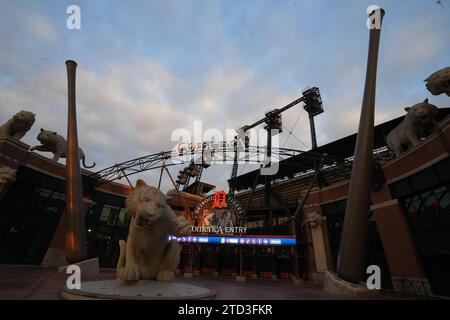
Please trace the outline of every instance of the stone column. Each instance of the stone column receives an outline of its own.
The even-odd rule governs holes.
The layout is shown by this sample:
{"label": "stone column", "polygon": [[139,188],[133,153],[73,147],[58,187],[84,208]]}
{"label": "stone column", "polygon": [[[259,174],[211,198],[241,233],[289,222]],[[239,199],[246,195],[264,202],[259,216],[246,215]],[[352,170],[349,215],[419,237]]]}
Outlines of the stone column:
{"label": "stone column", "polygon": [[326,246],[324,240],[324,235],[322,225],[323,218],[321,214],[317,212],[310,212],[306,214],[306,222],[311,231],[314,252],[315,264],[316,268],[315,272],[312,272],[312,281],[322,281],[323,277],[323,273],[328,270],[328,266],[326,252]]}
{"label": "stone column", "polygon": [[416,250],[415,244],[403,211],[397,199],[382,202],[371,207],[373,212],[389,268],[394,288],[394,290],[408,294],[423,295],[431,295],[431,288],[424,271]]}

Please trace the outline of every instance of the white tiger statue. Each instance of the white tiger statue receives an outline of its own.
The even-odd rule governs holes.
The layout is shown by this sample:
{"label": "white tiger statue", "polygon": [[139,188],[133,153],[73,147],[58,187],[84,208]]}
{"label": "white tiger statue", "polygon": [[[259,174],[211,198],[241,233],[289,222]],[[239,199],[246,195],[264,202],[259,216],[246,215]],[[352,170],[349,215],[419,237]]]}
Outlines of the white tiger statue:
{"label": "white tiger statue", "polygon": [[116,269],[117,279],[125,281],[152,280],[171,282],[174,277],[174,272],[178,266],[181,248],[177,241],[173,239],[169,241],[168,235],[187,236],[191,234],[192,227],[183,216],[177,216],[168,204],[163,193],[156,188],[148,185],[142,180],[138,180],[135,189],[128,197],[126,201],[126,213],[132,217],[129,227],[127,241],[119,240],[120,254]]}
{"label": "white tiger statue", "polygon": [[19,140],[30,130],[35,121],[35,114],[31,112],[22,110],[14,115],[13,117],[4,124],[0,126],[0,137],[10,137]]}
{"label": "white tiger statue", "polygon": [[438,110],[436,106],[429,103],[427,98],[425,100],[410,107],[404,108],[407,113],[403,121],[388,134],[386,138],[386,142],[389,149],[397,156],[398,156],[404,152],[412,146],[416,146],[421,142],[421,138],[425,138],[434,132],[439,130],[435,120]]}
{"label": "white tiger statue", "polygon": [[[35,146],[29,149],[30,151],[39,150],[37,151],[52,152],[54,155],[53,160],[57,161],[61,158],[66,158],[67,154],[67,140],[56,132],[45,130],[41,128],[37,138],[41,143],[41,145]],[[82,163],[85,168],[92,168],[96,165],[95,162],[90,166],[86,165],[85,160],[85,155],[82,149],[79,147],[79,156],[82,161]]]}
{"label": "white tiger statue", "polygon": [[446,95],[450,96],[450,67],[446,67],[437,71],[432,74],[426,79],[425,80],[427,89],[434,95],[439,95],[443,93],[448,94]]}

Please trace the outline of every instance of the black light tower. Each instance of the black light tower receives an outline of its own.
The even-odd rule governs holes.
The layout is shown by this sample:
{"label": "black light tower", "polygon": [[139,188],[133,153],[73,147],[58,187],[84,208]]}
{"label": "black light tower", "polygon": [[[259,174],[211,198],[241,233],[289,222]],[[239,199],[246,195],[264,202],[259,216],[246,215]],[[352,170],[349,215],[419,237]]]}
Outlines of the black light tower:
{"label": "black light tower", "polygon": [[310,149],[317,149],[317,141],[315,127],[314,117],[324,112],[321,98],[319,88],[313,87],[303,91],[303,96],[305,97],[304,106],[304,110],[308,112],[309,117],[311,134],[312,148]]}
{"label": "black light tower", "polygon": [[[267,125],[264,128],[268,131],[266,157],[270,160],[272,143],[271,139],[272,135],[272,129],[277,129],[280,134],[282,131],[282,113],[302,102],[305,104],[304,109],[308,112],[310,120],[312,140],[312,149],[318,148],[316,138],[314,121],[313,117],[323,112],[322,102],[319,88],[314,87],[303,91],[301,97],[279,109],[274,109],[266,113],[264,118],[259,120],[252,124],[244,126],[240,128],[241,133],[244,133],[253,128],[264,123]],[[231,180],[237,177],[238,165],[238,152],[235,143],[235,154],[232,172],[230,179]],[[230,184],[229,194],[234,194],[234,186]]]}

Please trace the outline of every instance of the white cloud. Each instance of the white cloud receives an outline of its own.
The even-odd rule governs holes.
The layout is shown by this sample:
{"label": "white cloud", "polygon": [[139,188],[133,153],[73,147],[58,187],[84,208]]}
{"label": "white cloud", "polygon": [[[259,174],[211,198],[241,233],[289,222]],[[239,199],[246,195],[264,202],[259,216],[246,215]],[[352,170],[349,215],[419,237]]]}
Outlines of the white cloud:
{"label": "white cloud", "polygon": [[[320,145],[356,132],[358,125],[362,99],[367,51],[365,33],[355,32],[354,23],[345,23],[340,14],[333,14],[333,19],[309,24],[306,7],[292,6],[249,5],[242,15],[234,13],[229,18],[225,4],[209,2],[199,10],[189,3],[176,1],[172,3],[149,4],[147,12],[153,19],[137,6],[120,7],[121,14],[113,24],[94,4],[90,8],[96,17],[95,28],[63,38],[50,22],[51,13],[46,16],[35,14],[21,16],[20,10],[11,10],[0,19],[2,49],[0,53],[0,122],[6,121],[11,115],[22,109],[34,111],[37,115],[36,124],[23,140],[30,145],[37,143],[35,138],[40,127],[57,131],[65,135],[67,116],[66,72],[62,62],[68,53],[80,61],[77,73],[77,98],[79,139],[89,161],[96,161],[98,169],[133,158],[171,148],[173,144],[170,140],[172,130],[179,128],[192,129],[193,120],[203,120],[204,129],[217,128],[225,133],[225,128],[237,128],[260,119],[268,109],[282,106],[299,97],[299,89],[307,85],[317,85],[321,88],[325,112],[315,119]],[[403,114],[403,107],[414,103],[417,96],[424,95],[414,85],[422,86],[422,80],[405,72],[425,66],[433,71],[430,63],[442,50],[444,39],[448,39],[448,31],[432,29],[431,23],[413,19],[410,25],[387,23],[383,30],[380,57],[376,113],[376,123]],[[285,129],[279,142],[289,148],[305,149],[304,143],[310,145],[309,121],[304,111],[294,129],[294,124],[301,110],[301,105],[283,114]],[[231,166],[206,169],[204,180],[225,188]],[[158,172],[142,173],[144,179],[157,179]],[[302,144],[293,136],[284,144],[292,128]],[[299,20],[305,25],[299,29]],[[176,168],[170,171],[176,177]],[[362,34],[361,42],[356,37]]]}
{"label": "white cloud", "polygon": [[412,19],[408,25],[397,25],[396,29],[388,30],[392,33],[386,39],[384,54],[382,58],[388,69],[391,73],[403,72],[408,69],[413,69],[429,61],[438,54],[447,43],[444,39],[448,38],[448,34],[444,33],[444,30],[438,29],[432,24],[425,20],[416,19]]}
{"label": "white cloud", "polygon": [[[152,62],[134,63],[112,66],[113,73],[100,74],[80,67],[77,73],[77,107],[80,144],[90,153],[101,155],[103,159],[96,162],[104,166],[110,165],[117,161],[126,160],[144,153],[158,152],[163,146],[168,147],[172,127],[181,126],[186,119],[178,109],[164,101],[162,94],[169,94],[177,85],[177,81],[167,70]],[[0,88],[0,105],[7,107],[0,110],[0,118],[5,121],[13,114],[23,108],[34,111],[37,115],[36,123],[24,139],[28,144],[36,144],[35,136],[40,128],[55,130],[65,135],[67,99],[66,94],[66,76],[64,68],[53,67],[41,74],[23,78],[19,86]],[[171,80],[159,82],[159,78]]]}
{"label": "white cloud", "polygon": [[57,38],[57,32],[56,30],[47,19],[40,15],[31,13],[24,16],[23,21],[25,27],[27,31],[33,35],[37,39],[46,42],[54,42]]}

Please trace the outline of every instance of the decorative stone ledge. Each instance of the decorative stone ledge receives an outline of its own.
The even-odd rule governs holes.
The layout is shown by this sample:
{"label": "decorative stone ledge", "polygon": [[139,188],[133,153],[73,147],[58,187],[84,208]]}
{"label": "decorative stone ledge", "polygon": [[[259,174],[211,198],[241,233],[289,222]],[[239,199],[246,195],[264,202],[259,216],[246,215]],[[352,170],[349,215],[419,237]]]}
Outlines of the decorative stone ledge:
{"label": "decorative stone ledge", "polygon": [[398,292],[412,295],[425,296],[432,296],[433,294],[431,290],[431,287],[427,279],[423,278],[411,278],[391,277],[394,291]]}
{"label": "decorative stone ledge", "polygon": [[371,295],[378,294],[379,290],[369,290],[365,283],[355,284],[344,280],[339,278],[337,274],[327,271],[324,276],[324,280],[323,291],[334,294],[339,295],[365,296],[369,296]]}

